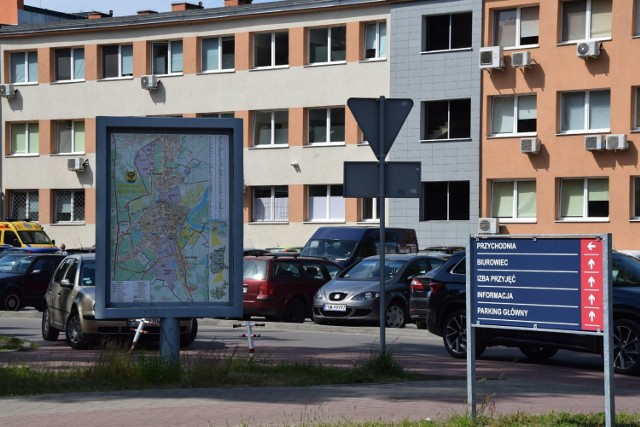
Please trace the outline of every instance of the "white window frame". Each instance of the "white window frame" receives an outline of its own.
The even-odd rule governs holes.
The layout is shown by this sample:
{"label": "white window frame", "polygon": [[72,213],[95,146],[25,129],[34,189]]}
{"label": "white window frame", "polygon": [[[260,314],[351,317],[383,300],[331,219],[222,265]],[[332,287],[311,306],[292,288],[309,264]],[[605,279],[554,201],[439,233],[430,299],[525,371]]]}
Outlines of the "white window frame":
{"label": "white window frame", "polygon": [[[285,184],[278,186],[257,186],[253,187],[252,196],[252,211],[251,222],[288,222],[289,198],[288,188]],[[269,199],[264,204],[264,212],[262,218],[258,218],[256,206],[260,198],[256,197],[256,189],[269,190],[270,194]],[[283,188],[286,192],[286,197],[277,197],[278,194],[283,194]]]}
{"label": "white window frame", "polygon": [[[346,136],[346,124],[345,107],[330,107],[328,108],[311,108],[307,110],[307,141],[308,145],[344,145]],[[324,141],[311,141],[311,122],[310,115],[312,111],[325,111],[325,137]],[[332,135],[335,131],[335,125],[332,121],[332,112],[337,111],[342,109],[342,122],[343,132],[342,139],[333,140]]]}
{"label": "white window frame", "polygon": [[[387,34],[386,27],[387,29],[386,21],[379,21],[375,22],[368,22],[364,24],[364,49],[363,58],[365,61],[382,60],[387,59]],[[369,39],[368,35],[369,31],[373,31],[373,47],[368,47],[367,43]],[[369,50],[373,51],[373,56],[366,56]],[[373,26],[373,30],[369,29]]]}
{"label": "white window frame", "polygon": [[[421,141],[427,142],[440,141],[454,141],[467,140],[471,138],[471,120],[473,112],[470,98],[462,98],[458,99],[450,99],[432,100],[422,101],[421,105],[423,110],[421,113],[421,131],[422,137]],[[428,105],[435,103],[447,103],[447,119],[446,123],[447,127],[447,138],[439,138],[427,139],[427,131],[429,127],[428,118]],[[451,103],[458,101],[469,101],[469,115],[467,118],[469,125],[469,134],[464,136],[451,137],[452,129],[451,125],[452,121]]]}
{"label": "white window frame", "polygon": [[[160,41],[152,42],[151,51],[151,64],[152,74],[159,75],[182,75],[184,70],[184,46],[182,40],[167,40],[165,41]],[[155,61],[156,63],[155,48],[161,45],[167,45],[166,73],[161,73],[156,70]],[[180,69],[174,70],[173,61],[178,59],[178,54],[180,57]],[[177,48],[178,44],[180,46],[179,53]]]}
{"label": "white window frame", "polygon": [[[491,96],[491,136],[509,136],[514,135],[533,136],[537,134],[537,96],[534,94],[524,94],[520,95],[496,96]],[[512,128],[510,132],[498,132],[494,127],[497,111],[496,113],[495,102],[498,99],[513,99],[513,110],[511,118],[513,122]],[[518,126],[522,109],[520,105],[520,98],[533,97],[536,102],[535,118],[536,122],[536,131],[519,131]]]}
{"label": "white window frame", "polygon": [[[273,111],[254,111],[253,116],[253,147],[284,147],[288,146],[288,133],[289,123],[288,110],[275,110]],[[256,128],[258,124],[257,115],[259,114],[270,114],[270,140],[269,144],[257,144],[258,138],[258,132]],[[287,141],[283,143],[278,143],[276,139],[277,126],[276,118],[276,114],[281,112],[285,112],[287,117],[286,126],[287,124]]]}
{"label": "white window frame", "polygon": [[[608,89],[603,89],[599,90],[573,91],[563,92],[559,94],[561,99],[560,103],[561,107],[560,122],[560,133],[567,134],[610,132],[611,110],[611,91]],[[605,128],[592,128],[590,118],[592,109],[591,106],[591,95],[595,92],[609,92],[609,126]],[[567,112],[565,110],[565,96],[571,94],[584,94],[583,115],[583,119],[584,127],[581,129],[565,129],[565,116]]]}
{"label": "white window frame", "polygon": [[[308,208],[308,222],[345,222],[345,207],[344,188],[342,184],[330,184],[328,185],[309,185],[307,194]],[[317,210],[311,195],[311,189],[315,187],[322,187],[326,187],[326,191],[324,196],[318,196],[317,198],[319,203],[324,203],[324,206],[319,206]],[[342,187],[342,193],[340,196],[336,195],[332,195],[332,188],[337,193],[338,187]],[[342,211],[340,216],[332,216],[332,212]],[[316,217],[314,213],[324,213],[324,215]],[[322,197],[324,201],[319,200]]]}
{"label": "white window frame", "polygon": [[[225,72],[230,72],[235,70],[235,36],[220,36],[218,37],[203,37],[200,44],[201,56],[201,73],[211,73],[224,71]],[[216,62],[215,66],[206,68],[206,64],[207,51],[204,44],[208,41],[213,41],[217,41],[217,58],[212,62]],[[230,41],[233,41],[233,66],[225,66],[223,59],[224,57],[224,48]]]}
{"label": "white window frame", "polygon": [[[636,130],[640,129],[640,86],[634,88],[634,130]],[[638,0],[637,4],[640,4],[640,0]]]}
{"label": "white window frame", "polygon": [[[27,156],[39,154],[39,122],[23,122],[19,123],[10,123],[10,140],[9,147],[11,156]],[[15,151],[14,140],[14,134],[15,126],[21,126],[24,125],[24,129],[25,151]],[[37,136],[37,140],[33,141],[32,145],[32,136]],[[34,125],[36,129],[31,129]],[[33,144],[34,151],[31,150]]]}
{"label": "white window frame", "polygon": [[[11,52],[10,57],[10,71],[9,71],[11,83],[18,85],[23,84],[34,84],[38,82],[38,58],[37,51],[22,51],[18,52]],[[20,66],[24,67],[23,74],[24,72],[24,80],[16,80],[18,76],[17,67]],[[24,55],[24,60],[17,64],[16,60],[18,55]]]}
{"label": "white window frame", "polygon": [[[346,63],[346,54],[347,50],[346,45],[346,25],[341,25],[337,26],[327,27],[310,28],[308,31],[308,54],[307,63],[311,65]],[[327,31],[327,37],[323,45],[327,51],[327,61],[318,61],[312,62],[311,56],[312,54],[312,50],[310,45],[312,37],[311,34],[314,31]],[[343,59],[334,59],[335,53],[333,49],[333,34],[334,30],[339,28],[344,30],[344,49],[343,53],[344,57]]]}
{"label": "white window frame", "polygon": [[[592,36],[592,0],[565,0],[567,1],[562,1],[560,15],[560,21],[561,25],[560,34],[562,44],[573,44],[585,40],[611,40],[611,28],[609,34],[605,36],[597,37]],[[574,1],[585,1],[585,24],[584,33],[579,38],[570,38],[564,39],[565,35],[565,16],[564,7],[565,5]],[[611,1],[612,7],[613,10],[613,1]],[[613,20],[611,23],[611,27],[613,26]]]}
{"label": "white window frame", "polygon": [[[536,222],[537,214],[537,182],[533,179],[518,179],[514,180],[498,180],[492,181],[491,194],[491,201],[492,217],[499,218],[501,222],[515,222],[532,223]],[[512,184],[511,214],[508,216],[498,216],[498,212],[496,212],[496,196],[495,185],[498,184]],[[522,200],[520,185],[525,183],[529,184],[533,183],[535,191],[533,211],[534,211],[534,216],[521,216],[519,212],[520,204]]]}
{"label": "white window frame", "polygon": [[[609,221],[609,216],[603,217],[592,216],[588,216],[590,199],[589,182],[596,180],[603,180],[607,181],[608,188],[607,191],[607,199],[609,215],[611,214],[610,197],[610,179],[607,177],[602,177],[582,178],[579,177],[575,178],[559,178],[559,190],[558,195],[559,199],[558,206],[558,221],[565,222],[604,222]],[[579,181],[581,180],[583,184],[582,199],[582,216],[563,216],[565,197],[563,193],[565,188],[565,183],[569,181]]]}
{"label": "white window frame", "polygon": [[[39,194],[38,190],[10,190],[9,211],[9,216],[13,218],[26,219],[33,221],[39,221]],[[24,205],[25,215],[21,216],[15,214],[18,195],[24,200]],[[29,208],[33,205],[36,209],[35,212]]]}
{"label": "white window frame", "polygon": [[[80,47],[81,48],[59,48],[54,50],[54,66],[55,82],[66,82],[85,81],[85,63],[84,48]],[[59,71],[57,66],[58,62],[58,54],[63,51],[68,51],[70,51],[69,61],[70,73],[70,78],[66,79],[61,79],[58,75]],[[81,69],[76,67],[76,62],[77,60],[79,65],[81,62]]]}
{"label": "white window frame", "polygon": [[[540,21],[539,16],[539,6],[524,6],[522,7],[494,10],[494,20],[493,37],[494,45],[499,45],[498,38],[499,21],[497,16],[500,12],[515,11],[516,15],[515,19],[514,40],[514,44],[501,45],[504,48],[511,48],[534,47],[539,46],[539,25]],[[538,9],[538,18],[537,22],[538,30],[538,43],[533,43],[525,44],[521,43],[522,35],[522,9],[532,9]]]}
{"label": "white window frame", "polygon": [[632,205],[633,209],[632,213],[632,217],[631,219],[636,221],[640,220],[640,176],[634,176],[632,183],[633,188],[632,197]]}
{"label": "white window frame", "polygon": [[[373,223],[380,223],[378,204],[378,198],[375,197],[371,198],[359,198],[360,206],[360,222]],[[365,216],[365,211],[370,211],[371,213],[370,217]]]}
{"label": "white window frame", "polygon": [[[289,62],[288,58],[289,54],[289,35],[287,30],[282,31],[276,31],[264,33],[258,33],[254,34],[254,39],[252,44],[253,50],[253,69],[264,69],[281,68],[285,68],[289,66]],[[256,65],[257,61],[257,54],[256,49],[255,36],[263,36],[267,34],[271,35],[270,36],[270,64],[266,65]],[[277,34],[287,34],[287,64],[276,64],[276,52],[283,47],[278,47],[277,41]]]}
{"label": "white window frame", "polygon": [[[84,223],[86,216],[86,195],[84,190],[55,190],[54,196],[55,198],[54,223],[59,224],[69,224]],[[58,216],[61,212],[59,210],[60,197],[61,197],[63,193],[69,193],[70,199],[70,220],[64,221],[59,220]],[[82,197],[82,219],[76,218],[76,194],[81,195]]]}
{"label": "white window frame", "polygon": [[[57,154],[81,154],[85,152],[86,148],[86,131],[85,124],[84,120],[63,120],[56,122],[56,142]],[[70,123],[71,127],[70,128],[71,142],[70,140],[71,150],[69,151],[62,151],[59,127],[64,125],[68,125]],[[80,143],[77,139],[78,139],[79,132],[82,132],[83,138],[82,144],[83,146],[81,150],[77,148]],[[78,129],[80,124],[82,125],[82,129]]]}
{"label": "white window frame", "polygon": [[[108,79],[131,78],[133,75],[133,44],[120,44],[118,45],[105,45],[101,47],[102,70],[101,71],[102,75],[101,79]],[[105,69],[104,48],[111,48],[113,47],[117,47],[118,53],[118,62],[117,66],[118,70],[118,74],[115,76],[105,76]],[[131,65],[131,69],[130,72],[124,72],[125,61],[127,58]],[[127,48],[128,52],[123,52],[123,48]]]}

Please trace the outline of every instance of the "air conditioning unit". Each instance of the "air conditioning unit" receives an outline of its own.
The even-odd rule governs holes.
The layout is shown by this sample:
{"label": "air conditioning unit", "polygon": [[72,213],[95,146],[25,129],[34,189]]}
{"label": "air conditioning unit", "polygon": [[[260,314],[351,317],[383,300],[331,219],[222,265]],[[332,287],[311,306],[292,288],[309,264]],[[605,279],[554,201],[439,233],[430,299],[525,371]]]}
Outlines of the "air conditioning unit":
{"label": "air conditioning unit", "polygon": [[592,58],[598,57],[600,55],[600,51],[599,42],[595,41],[591,41],[587,40],[587,41],[578,42],[577,45],[576,52],[578,57],[583,59]]}
{"label": "air conditioning unit", "polygon": [[156,75],[145,75],[141,77],[141,85],[142,89],[150,90],[154,90],[158,88],[158,84],[159,80],[158,80]]}
{"label": "air conditioning unit", "polygon": [[612,134],[610,135],[606,135],[606,150],[627,150],[628,146],[627,139],[625,134]]}
{"label": "air conditioning unit", "polygon": [[584,137],[584,146],[586,151],[597,151],[605,149],[605,138],[601,135],[588,135]]}
{"label": "air conditioning unit", "polygon": [[531,54],[528,50],[523,52],[516,52],[512,53],[511,58],[511,67],[516,68],[522,67],[526,68],[531,66]]}
{"label": "air conditioning unit", "polygon": [[478,234],[498,234],[499,230],[499,223],[498,218],[479,218],[478,225]]}
{"label": "air conditioning unit", "polygon": [[15,90],[13,85],[11,84],[3,84],[1,85],[0,86],[0,96],[8,98],[14,97],[15,95]]}
{"label": "air conditioning unit", "polygon": [[520,143],[520,149],[521,153],[532,153],[537,154],[540,149],[540,140],[534,137],[530,138],[521,138]]}
{"label": "air conditioning unit", "polygon": [[502,52],[502,47],[498,46],[493,46],[487,47],[480,48],[480,69],[500,69],[504,68],[504,62]]}
{"label": "air conditioning unit", "polygon": [[85,165],[85,160],[82,158],[72,158],[67,160],[67,169],[70,171],[84,171]]}

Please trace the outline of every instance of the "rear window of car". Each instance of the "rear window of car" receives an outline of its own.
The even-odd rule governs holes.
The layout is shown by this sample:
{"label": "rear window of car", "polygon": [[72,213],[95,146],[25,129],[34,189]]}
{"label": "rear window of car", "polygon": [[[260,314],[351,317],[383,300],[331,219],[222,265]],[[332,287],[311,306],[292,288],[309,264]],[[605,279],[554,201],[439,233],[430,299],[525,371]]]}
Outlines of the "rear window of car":
{"label": "rear window of car", "polygon": [[262,280],[266,279],[267,267],[267,262],[264,260],[251,260],[245,259],[243,262],[243,278],[250,280]]}

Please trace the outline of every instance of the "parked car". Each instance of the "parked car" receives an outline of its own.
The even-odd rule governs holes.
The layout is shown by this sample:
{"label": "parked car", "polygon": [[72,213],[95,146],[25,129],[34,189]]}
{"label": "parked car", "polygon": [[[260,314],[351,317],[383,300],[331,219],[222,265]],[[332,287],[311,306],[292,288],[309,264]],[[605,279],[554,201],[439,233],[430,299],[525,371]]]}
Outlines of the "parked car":
{"label": "parked car", "polygon": [[50,280],[58,264],[64,259],[64,255],[30,253],[18,251],[5,251],[0,260],[0,309],[5,310],[16,311],[26,306],[32,306],[42,311],[42,299],[45,294]]}
{"label": "parked car", "polygon": [[257,256],[264,255],[269,253],[269,250],[265,249],[251,248],[245,248],[243,251],[243,256]]}
{"label": "parked car", "polygon": [[[96,280],[95,273],[95,253],[80,253],[66,256],[55,271],[50,281],[43,300],[42,331],[43,338],[48,341],[57,341],[60,332],[64,332],[68,343],[73,349],[83,349],[99,341],[104,336],[133,338],[135,325],[131,319],[119,319],[97,320],[94,313]],[[198,325],[197,320],[193,319],[180,319],[179,323],[181,347],[189,346],[196,338]],[[152,339],[160,337],[158,323],[145,326],[145,338]]]}
{"label": "parked car", "polygon": [[[380,256],[373,256],[361,260],[319,289],[315,296],[313,304],[313,320],[317,323],[341,323],[376,324],[380,322],[379,314],[380,298]],[[448,257],[444,255],[404,254],[387,254],[385,258],[384,272],[385,282],[385,323],[387,327],[400,328],[405,326],[410,320],[408,308],[409,302],[410,281],[417,275],[423,274],[443,264]]]}
{"label": "parked car", "polygon": [[[443,337],[444,345],[449,354],[456,358],[466,358],[466,253],[455,253],[441,268],[434,272],[414,278],[411,287],[411,306],[416,320],[426,318],[427,329],[433,334]],[[613,289],[612,294],[613,316],[614,367],[616,373],[634,375],[640,374],[640,260],[628,255],[613,251],[612,256]],[[603,337],[594,335],[497,328],[476,328],[476,357],[480,357],[488,346],[507,346],[518,347],[523,354],[533,360],[543,360],[551,357],[560,349],[602,354]]]}
{"label": "parked car", "polygon": [[342,270],[341,266],[331,261],[319,258],[305,257],[283,253],[274,254],[256,257],[244,257],[243,280],[243,303],[244,317],[257,316],[264,316],[269,320],[282,320],[286,322],[293,322],[302,323],[306,318],[311,317],[311,308],[314,295],[318,289]]}

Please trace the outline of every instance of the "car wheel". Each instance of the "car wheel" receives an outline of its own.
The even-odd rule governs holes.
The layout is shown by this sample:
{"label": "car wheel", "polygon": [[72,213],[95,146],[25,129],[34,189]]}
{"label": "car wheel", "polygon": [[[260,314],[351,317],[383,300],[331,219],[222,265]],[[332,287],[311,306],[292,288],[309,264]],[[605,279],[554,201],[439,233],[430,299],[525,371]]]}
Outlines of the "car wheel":
{"label": "car wheel", "polygon": [[614,344],[614,372],[629,375],[636,375],[640,374],[640,325],[635,321],[624,319],[614,321],[614,334],[613,338]]}
{"label": "car wheel", "polygon": [[67,342],[73,349],[83,349],[87,348],[89,343],[87,338],[83,332],[81,326],[81,320],[78,311],[73,311],[69,316],[67,320],[65,333]]}
{"label": "car wheel", "polygon": [[50,313],[49,312],[48,307],[44,306],[43,309],[41,331],[42,329],[42,336],[44,340],[49,341],[57,341],[60,331],[56,328],[51,325]]}
{"label": "car wheel", "polygon": [[[463,359],[467,357],[467,335],[466,310],[460,309],[451,313],[447,318],[444,325],[443,336],[443,342],[448,353],[455,358]],[[480,333],[476,333],[476,339],[475,348],[476,346],[475,356],[479,357],[484,353],[486,346]]]}
{"label": "car wheel", "polygon": [[303,323],[305,320],[307,312],[307,307],[304,301],[300,298],[293,298],[287,305],[283,317],[283,322],[296,323]]}
{"label": "car wheel", "polygon": [[535,361],[542,361],[552,357],[558,352],[558,348],[553,346],[538,346],[533,345],[529,346],[520,346],[519,348],[522,353],[528,358]]}
{"label": "car wheel", "polygon": [[181,348],[185,348],[190,346],[195,340],[197,335],[198,329],[198,323],[196,318],[192,318],[192,324],[191,331],[183,336],[181,334],[180,340],[180,344]]}
{"label": "car wheel", "polygon": [[13,289],[9,289],[4,295],[3,293],[2,299],[0,305],[3,310],[13,311],[17,311],[21,308],[22,304],[22,299],[20,293]]}
{"label": "car wheel", "polygon": [[416,328],[419,329],[423,329],[421,330],[427,329],[427,324],[426,320],[422,319],[420,320],[416,320]]}
{"label": "car wheel", "polygon": [[392,301],[387,307],[385,314],[385,325],[390,328],[402,328],[406,325],[406,321],[407,315],[405,305],[400,302],[396,301]]}

